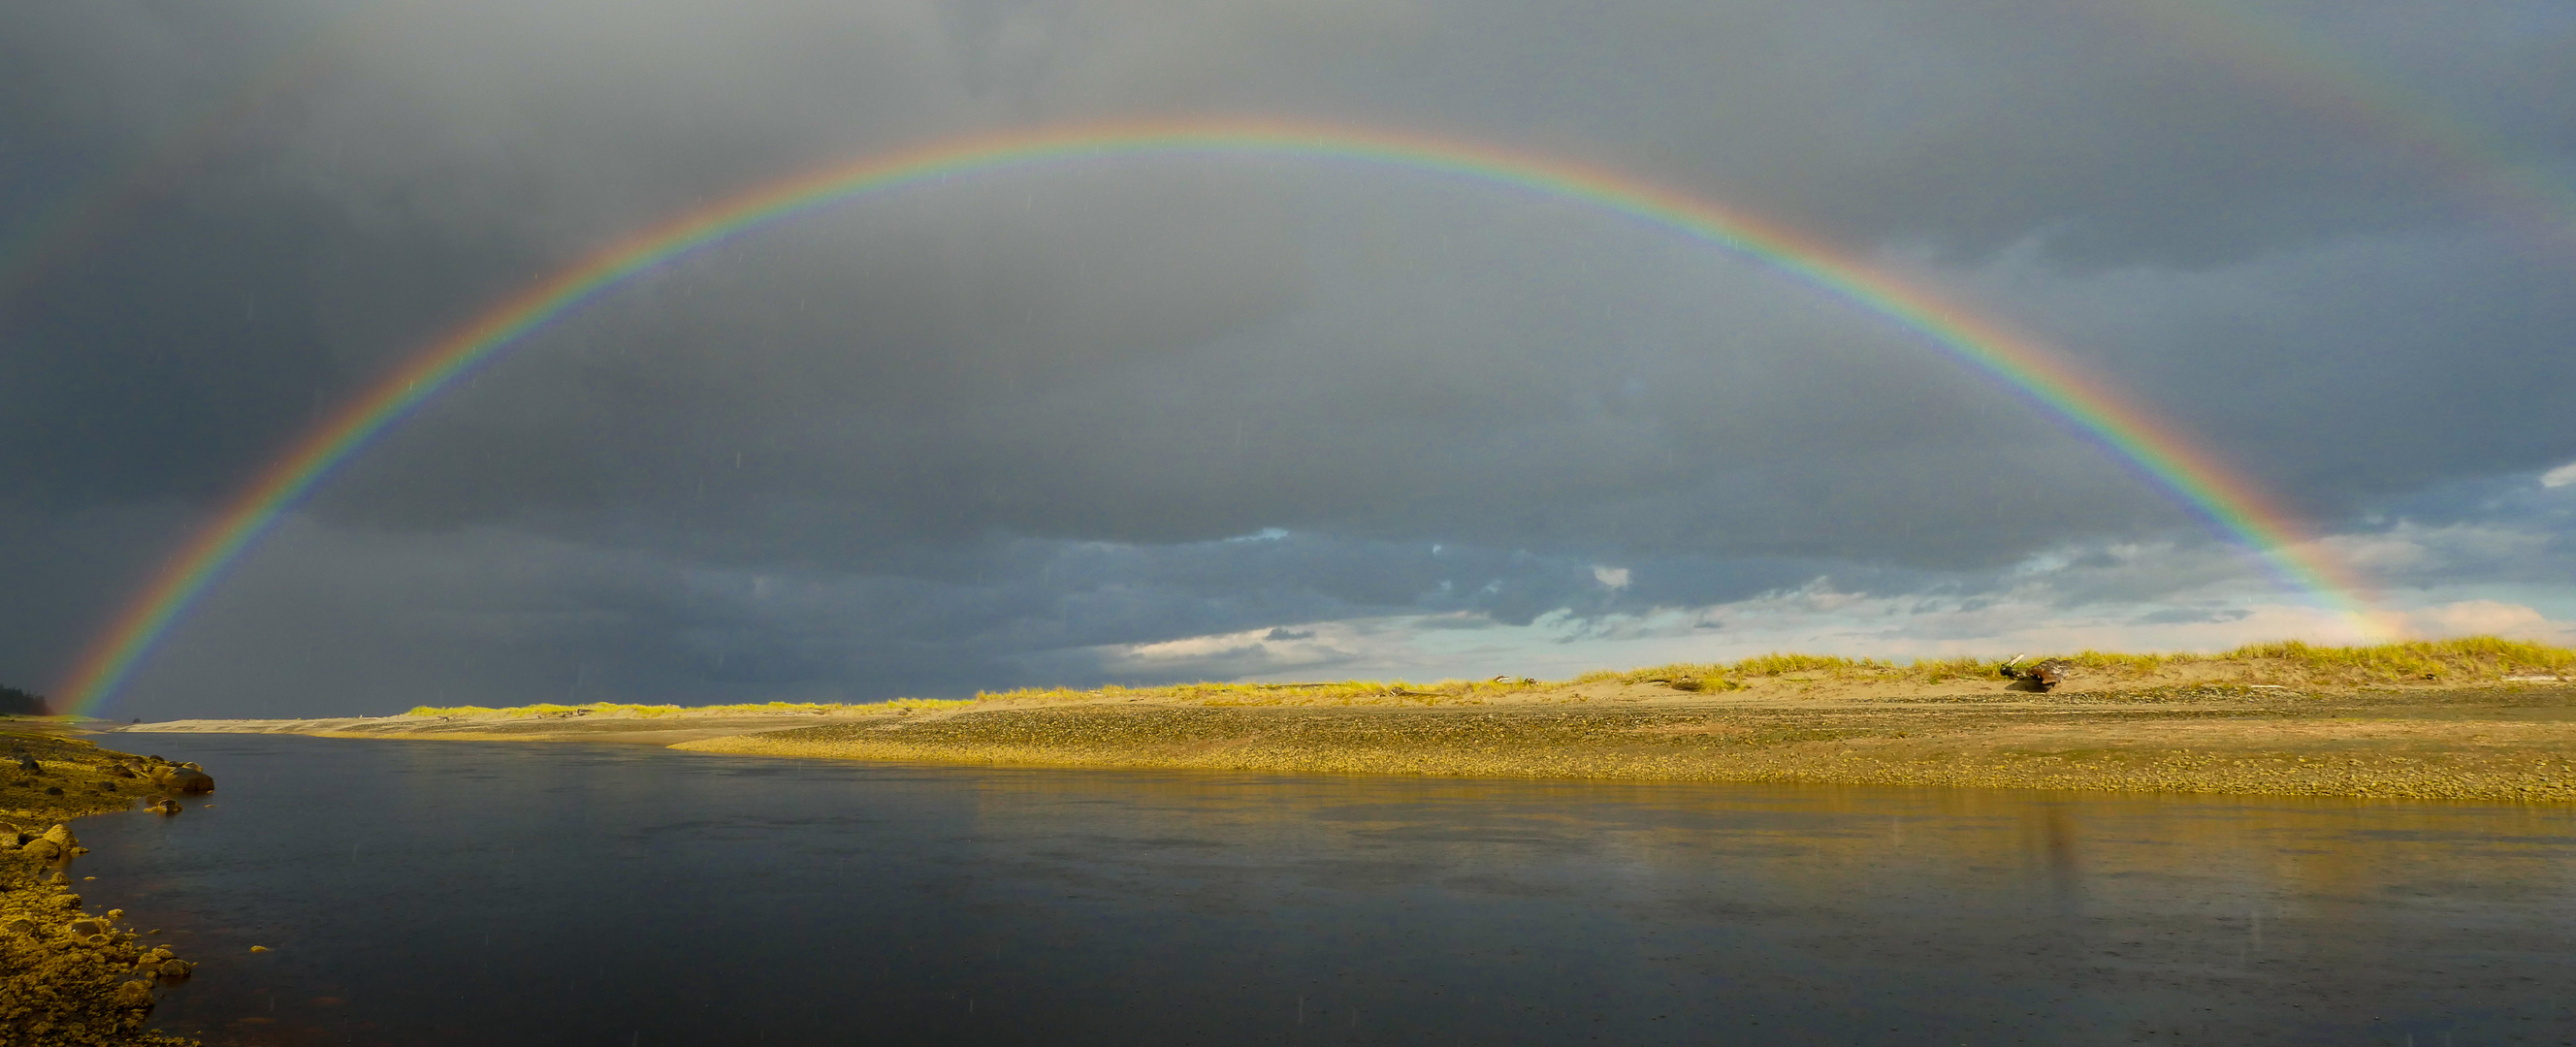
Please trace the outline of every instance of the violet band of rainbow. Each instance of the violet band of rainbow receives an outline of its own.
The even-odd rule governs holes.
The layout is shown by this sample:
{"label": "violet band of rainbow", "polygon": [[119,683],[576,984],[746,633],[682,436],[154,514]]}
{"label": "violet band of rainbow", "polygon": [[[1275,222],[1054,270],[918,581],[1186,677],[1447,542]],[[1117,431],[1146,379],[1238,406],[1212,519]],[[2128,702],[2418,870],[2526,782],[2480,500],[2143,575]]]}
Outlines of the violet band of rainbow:
{"label": "violet band of rainbow", "polygon": [[2030,338],[1846,255],[1810,235],[1610,170],[1447,138],[1341,126],[1245,120],[1091,124],[954,139],[830,166],[776,181],[643,230],[548,276],[414,353],[365,393],[343,404],[280,454],[176,553],[97,635],[58,689],[75,715],[95,715],[189,607],[282,516],[341,464],[463,375],[533,332],[630,277],[732,237],[870,194],[972,174],[1055,163],[1174,156],[1265,156],[1358,162],[1464,179],[1588,205],[1754,258],[1856,306],[1894,320],[2092,440],[2232,542],[2250,551],[2278,580],[2355,619],[2366,635],[2387,634],[2360,579],[2308,541],[2296,520],[2264,492],[2162,421]]}

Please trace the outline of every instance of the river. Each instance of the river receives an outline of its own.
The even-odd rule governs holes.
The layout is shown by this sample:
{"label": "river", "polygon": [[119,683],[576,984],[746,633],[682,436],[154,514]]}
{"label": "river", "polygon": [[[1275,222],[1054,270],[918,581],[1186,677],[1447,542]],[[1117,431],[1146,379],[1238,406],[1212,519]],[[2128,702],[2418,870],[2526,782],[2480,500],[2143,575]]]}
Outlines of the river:
{"label": "river", "polygon": [[154,1026],[230,1044],[1449,1044],[2562,1043],[2576,1036],[2576,811],[2553,807],[1835,787],[1610,784],[958,768],[749,759],[605,745],[363,741],[274,736],[120,735],[112,747],[203,762],[220,781],[211,808],[84,819],[76,875],[93,911],[121,906],[202,967],[156,1011]]}

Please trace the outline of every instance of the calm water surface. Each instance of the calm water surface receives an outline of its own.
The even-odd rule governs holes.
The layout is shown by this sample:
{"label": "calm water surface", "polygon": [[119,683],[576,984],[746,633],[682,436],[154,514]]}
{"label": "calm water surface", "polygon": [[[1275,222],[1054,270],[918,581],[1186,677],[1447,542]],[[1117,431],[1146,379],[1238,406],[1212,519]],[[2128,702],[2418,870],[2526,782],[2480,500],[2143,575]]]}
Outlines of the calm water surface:
{"label": "calm water surface", "polygon": [[157,1013],[156,1025],[223,1044],[1063,1044],[1588,1043],[1895,1044],[2292,1043],[2453,1045],[2576,1041],[2576,818],[2567,809],[1893,789],[1621,785],[929,768],[731,758],[642,748],[164,735],[116,738],[115,747],[204,762],[221,783],[216,805],[167,819],[136,813],[83,821],[90,908],[125,907],[203,966]]}

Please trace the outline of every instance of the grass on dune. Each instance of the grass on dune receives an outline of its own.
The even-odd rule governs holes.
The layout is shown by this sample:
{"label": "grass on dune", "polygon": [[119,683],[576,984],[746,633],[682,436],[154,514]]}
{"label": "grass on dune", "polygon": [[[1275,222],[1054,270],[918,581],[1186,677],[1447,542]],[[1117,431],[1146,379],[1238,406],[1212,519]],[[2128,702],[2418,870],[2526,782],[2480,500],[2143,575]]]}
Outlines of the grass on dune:
{"label": "grass on dune", "polygon": [[2295,641],[2245,646],[2220,657],[2248,660],[2269,660],[2312,673],[2355,682],[2427,678],[2474,681],[2498,679],[2510,675],[2560,675],[2576,673],[2576,649],[2490,637],[2469,637],[2442,641],[2422,641],[2362,647],[2318,647]]}
{"label": "grass on dune", "polygon": [[1356,680],[1312,683],[1228,683],[1206,682],[1132,688],[1112,685],[1096,689],[1047,688],[977,693],[977,701],[1028,703],[1117,700],[1191,701],[1213,706],[1241,706],[1295,704],[1413,704],[1472,703],[1488,697],[1536,689],[1544,685],[1535,680],[1500,678],[1486,681],[1450,680],[1424,684],[1401,680],[1385,681]]}
{"label": "grass on dune", "polygon": [[1670,684],[1684,690],[1724,691],[1739,688],[1746,680],[1797,675],[1829,679],[1884,678],[1939,682],[1963,676],[1992,676],[1997,663],[1970,658],[1907,665],[1870,658],[1776,652],[1730,662],[1682,662],[1624,670],[1598,670],[1577,676],[1568,683]]}
{"label": "grass on dune", "polygon": [[[2230,667],[2252,680],[2323,684],[2357,684],[2435,681],[2468,683],[2497,681],[2509,676],[2576,674],[2576,649],[2487,636],[2350,647],[2320,646],[2294,641],[2249,645],[2220,653],[2128,653],[2087,650],[2069,654],[2029,654],[2019,660],[2025,665],[2052,658],[2119,679],[2147,679],[2171,668]],[[1603,670],[1585,674],[1570,682],[1675,683],[1686,689],[1725,690],[1746,680],[1801,675],[1814,678],[1939,684],[1961,679],[1997,679],[2006,660],[1975,658],[1926,659],[1909,662],[1775,652],[1734,662],[1678,663],[1620,671]]]}
{"label": "grass on dune", "polygon": [[[413,716],[485,717],[658,716],[717,713],[851,713],[946,710],[980,705],[1126,701],[1189,702],[1208,706],[1480,704],[1488,698],[1555,687],[1596,683],[1661,684],[1685,691],[1723,692],[1763,678],[1824,679],[1932,685],[1962,680],[1997,681],[2004,659],[1965,657],[1908,661],[1773,652],[1731,662],[1677,663],[1625,670],[1603,670],[1552,683],[1514,677],[1429,683],[1355,680],[1309,683],[1193,683],[1145,687],[1037,688],[982,692],[969,699],[902,698],[878,703],[762,703],[687,707],[599,702],[580,705],[542,704],[507,708],[421,706],[410,711]],[[2249,645],[2218,654],[2083,652],[2024,655],[2023,665],[2054,657],[2110,681],[2150,681],[2169,670],[2214,670],[2239,682],[2326,685],[2496,682],[2512,676],[2576,676],[2576,649],[2490,636],[2351,647],[2318,646],[2296,641]]]}

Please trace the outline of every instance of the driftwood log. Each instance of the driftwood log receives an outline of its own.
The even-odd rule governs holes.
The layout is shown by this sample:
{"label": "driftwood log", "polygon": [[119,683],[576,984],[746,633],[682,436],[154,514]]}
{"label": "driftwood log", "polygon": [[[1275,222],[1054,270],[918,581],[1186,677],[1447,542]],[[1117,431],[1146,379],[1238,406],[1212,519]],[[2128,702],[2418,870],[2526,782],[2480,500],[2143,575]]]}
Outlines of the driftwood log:
{"label": "driftwood log", "polygon": [[2044,692],[2050,690],[2073,673],[2074,665],[2061,659],[2047,659],[2025,666],[2019,664],[2021,658],[2017,657],[2000,668],[2002,674],[2016,681],[2017,685],[2026,689]]}

